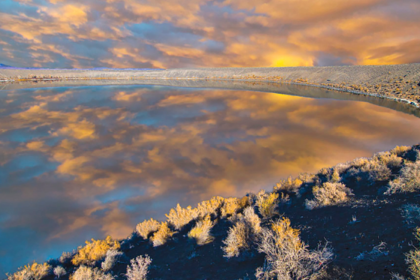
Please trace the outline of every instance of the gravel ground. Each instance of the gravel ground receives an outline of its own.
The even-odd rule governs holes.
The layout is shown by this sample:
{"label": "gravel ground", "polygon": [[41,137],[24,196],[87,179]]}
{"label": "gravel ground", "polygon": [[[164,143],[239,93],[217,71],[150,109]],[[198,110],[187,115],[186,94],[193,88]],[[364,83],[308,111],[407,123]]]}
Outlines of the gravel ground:
{"label": "gravel ground", "polygon": [[187,69],[147,70],[140,71],[132,70],[62,70],[40,69],[14,69],[0,68],[0,80],[4,83],[12,83],[24,81],[43,81],[50,80],[54,81],[71,80],[141,80],[145,79],[159,80],[163,79],[178,80],[192,79],[197,80],[235,80],[258,81],[269,81],[287,84],[302,84],[339,90],[354,93],[390,99],[407,103],[419,108],[420,100],[420,63],[414,64],[370,66],[342,66],[320,67],[293,67],[271,68],[203,68]]}

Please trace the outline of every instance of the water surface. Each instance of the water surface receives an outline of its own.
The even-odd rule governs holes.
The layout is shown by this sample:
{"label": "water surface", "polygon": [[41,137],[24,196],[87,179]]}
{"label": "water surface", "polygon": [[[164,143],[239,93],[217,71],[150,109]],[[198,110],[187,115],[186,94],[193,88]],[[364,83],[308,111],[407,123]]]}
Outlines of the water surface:
{"label": "water surface", "polygon": [[420,120],[414,116],[360,101],[308,98],[272,93],[235,90],[184,88],[156,86],[86,86],[6,90],[0,92],[0,241],[0,273],[10,272],[32,260],[42,261],[60,256],[63,251],[69,251],[91,238],[102,238],[108,234],[118,239],[128,236],[138,222],[151,217],[159,219],[179,202],[183,206],[191,205],[215,195],[239,196],[262,189],[270,189],[279,179],[302,172],[315,172],[321,168],[402,145],[418,144],[420,137]]}

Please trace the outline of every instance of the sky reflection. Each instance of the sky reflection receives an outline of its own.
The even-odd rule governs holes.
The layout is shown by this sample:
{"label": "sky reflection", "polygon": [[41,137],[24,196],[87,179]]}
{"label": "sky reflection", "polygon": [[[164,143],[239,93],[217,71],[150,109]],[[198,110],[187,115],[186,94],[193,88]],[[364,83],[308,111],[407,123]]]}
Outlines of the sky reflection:
{"label": "sky reflection", "polygon": [[184,206],[191,205],[215,195],[238,196],[263,189],[270,189],[279,179],[302,172],[314,172],[321,168],[405,144],[416,144],[420,138],[420,121],[416,117],[362,102],[307,98],[270,93],[227,90],[206,90],[150,86],[71,87],[0,91],[0,239],[4,242],[0,249],[0,272],[4,273],[35,259],[41,261],[73,249],[90,237],[100,238],[107,235],[122,239],[131,233],[136,223],[150,217],[160,218],[179,202]]}

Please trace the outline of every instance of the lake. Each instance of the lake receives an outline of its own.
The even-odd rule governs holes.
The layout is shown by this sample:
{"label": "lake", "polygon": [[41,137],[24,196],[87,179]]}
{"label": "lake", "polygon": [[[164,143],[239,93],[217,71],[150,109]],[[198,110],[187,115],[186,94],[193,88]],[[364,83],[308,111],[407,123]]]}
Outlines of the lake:
{"label": "lake", "polygon": [[[270,190],[281,179],[304,172],[311,172],[359,157],[367,157],[377,152],[391,149],[398,145],[412,145],[420,142],[420,118],[404,111],[404,106],[400,104],[314,88],[288,87],[282,91],[289,94],[255,91],[255,86],[223,88],[177,87],[161,85],[135,85],[79,86],[73,85],[57,87],[14,88],[0,91],[0,241],[0,273],[13,272],[19,267],[33,260],[42,261],[60,256],[63,251],[70,251],[92,238],[104,238],[107,234],[117,238],[126,238],[134,229],[136,224],[148,218],[164,219],[164,214],[178,203],[185,207],[216,196],[240,196],[263,189]],[[380,106],[365,101],[377,102]]]}

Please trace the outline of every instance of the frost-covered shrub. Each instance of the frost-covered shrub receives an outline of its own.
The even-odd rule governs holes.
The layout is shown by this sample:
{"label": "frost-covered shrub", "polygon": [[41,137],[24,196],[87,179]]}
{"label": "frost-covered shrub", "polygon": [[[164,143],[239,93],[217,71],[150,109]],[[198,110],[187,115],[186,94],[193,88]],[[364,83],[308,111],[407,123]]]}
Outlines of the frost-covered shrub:
{"label": "frost-covered shrub", "polygon": [[139,235],[144,239],[148,239],[149,234],[153,233],[157,231],[160,225],[160,222],[157,221],[152,218],[153,219],[143,221],[136,226],[136,230]]}
{"label": "frost-covered shrub", "polygon": [[278,193],[267,193],[263,190],[257,194],[257,199],[256,203],[258,207],[259,211],[264,218],[269,218],[273,217],[277,213],[276,209],[278,205],[278,201],[279,195]]}
{"label": "frost-covered shrub", "polygon": [[175,232],[171,231],[169,227],[167,222],[163,222],[159,228],[157,232],[156,231],[152,237],[151,238],[152,243],[153,241],[153,246],[155,247],[160,246],[166,243],[167,239],[171,237]]}
{"label": "frost-covered shrub", "polygon": [[202,220],[198,221],[188,234],[189,239],[190,238],[194,238],[196,241],[198,245],[203,245],[211,242],[215,239],[210,235],[210,232],[214,224],[211,220],[210,215],[208,215]]}
{"label": "frost-covered shrub", "polygon": [[53,271],[55,276],[56,276],[57,280],[58,279],[65,275],[66,274],[66,270],[61,266],[56,266],[58,267],[55,267]]}
{"label": "frost-covered shrub", "polygon": [[114,249],[111,249],[107,251],[106,256],[104,261],[102,262],[101,267],[103,271],[108,271],[112,269],[118,260],[123,254],[123,253],[119,251]]}
{"label": "frost-covered shrub", "polygon": [[182,229],[182,227],[186,225],[190,222],[197,217],[197,211],[196,209],[192,209],[190,205],[186,208],[182,208],[178,203],[175,209],[174,208],[170,210],[169,214],[166,214],[166,218],[167,217],[169,222],[178,230]]}
{"label": "frost-covered shrub", "polygon": [[336,205],[346,201],[349,199],[349,196],[353,195],[352,191],[343,184],[339,183],[330,183],[326,182],[328,183],[324,183],[322,187],[316,186],[313,189],[314,200],[306,200],[305,204],[307,209],[311,210],[315,208],[328,206],[331,205]]}
{"label": "frost-covered shrub", "polygon": [[262,233],[261,240],[258,247],[258,251],[266,254],[265,264],[264,267],[257,269],[256,275],[257,279],[308,279],[316,279],[316,277],[326,266],[333,256],[332,249],[326,245],[313,251],[309,251],[307,246],[300,239],[299,234],[299,230],[293,229],[290,225],[290,219],[284,218],[271,224],[271,229],[263,228]]}
{"label": "frost-covered shrub", "polygon": [[131,260],[131,265],[127,266],[127,273],[126,275],[128,280],[146,280],[148,272],[149,266],[150,265],[152,261],[148,255],[145,255],[145,257],[141,256],[139,256],[136,258]]}
{"label": "frost-covered shrub", "polygon": [[107,251],[111,249],[116,249],[114,250],[120,249],[120,245],[118,241],[113,240],[109,235],[105,240],[96,240],[92,239],[92,242],[86,241],[86,245],[79,250],[72,260],[73,265],[77,266],[81,264],[85,264],[90,265],[102,259],[106,256]]}
{"label": "frost-covered shrub", "polygon": [[82,265],[75,272],[75,273],[70,276],[70,280],[114,280],[113,276],[109,274],[106,274],[97,268],[93,268]]}
{"label": "frost-covered shrub", "polygon": [[32,264],[24,266],[24,267],[19,269],[19,271],[18,271],[12,275],[7,275],[7,279],[10,280],[39,280],[46,276],[50,274],[51,268],[51,266],[46,263],[42,264],[39,264],[35,262],[32,263]]}
{"label": "frost-covered shrub", "polygon": [[384,193],[389,195],[392,194],[397,193],[414,192],[420,190],[420,161],[413,163],[408,163],[401,169],[399,177],[389,183],[388,190]]}

